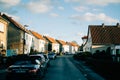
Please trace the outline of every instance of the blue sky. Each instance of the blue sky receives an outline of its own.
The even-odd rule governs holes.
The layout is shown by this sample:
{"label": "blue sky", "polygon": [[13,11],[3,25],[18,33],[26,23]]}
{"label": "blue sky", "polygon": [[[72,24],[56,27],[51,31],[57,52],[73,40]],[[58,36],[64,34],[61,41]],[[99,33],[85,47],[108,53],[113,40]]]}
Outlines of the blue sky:
{"label": "blue sky", "polygon": [[103,23],[106,25],[116,25],[117,22],[120,22],[120,0],[0,0],[0,12],[6,13],[7,14],[17,21],[23,25],[27,25],[29,26],[28,29],[33,30],[43,35],[47,35],[56,39],[58,39],[66,41],[75,41],[79,44],[82,44],[82,39],[80,38],[86,35],[87,35],[89,25],[100,25]]}

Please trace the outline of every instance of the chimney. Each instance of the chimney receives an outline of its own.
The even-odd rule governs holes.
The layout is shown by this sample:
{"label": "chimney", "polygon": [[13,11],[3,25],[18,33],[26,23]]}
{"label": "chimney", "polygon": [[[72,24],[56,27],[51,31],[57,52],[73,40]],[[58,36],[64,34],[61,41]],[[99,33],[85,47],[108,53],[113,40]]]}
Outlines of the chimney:
{"label": "chimney", "polygon": [[102,25],[103,29],[105,26],[103,22]]}
{"label": "chimney", "polygon": [[115,25],[120,28],[120,24],[118,23]]}

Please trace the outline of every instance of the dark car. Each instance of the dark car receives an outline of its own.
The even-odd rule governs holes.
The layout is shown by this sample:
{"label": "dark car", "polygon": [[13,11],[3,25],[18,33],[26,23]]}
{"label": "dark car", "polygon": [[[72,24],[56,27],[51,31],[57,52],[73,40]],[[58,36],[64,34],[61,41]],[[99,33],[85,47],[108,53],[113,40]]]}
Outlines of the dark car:
{"label": "dark car", "polygon": [[47,63],[45,58],[43,54],[33,54],[35,55],[30,55],[30,57],[34,59],[38,59],[40,61],[41,65],[41,67],[44,73],[46,72],[47,68]]}
{"label": "dark car", "polygon": [[40,80],[43,76],[44,75],[41,69],[40,62],[39,60],[35,59],[30,59],[26,60],[21,60],[17,61],[12,65],[7,68],[6,80],[15,80],[13,79],[17,80],[20,79],[20,80],[27,77],[28,79],[32,79],[33,80],[33,79],[38,80]]}
{"label": "dark car", "polygon": [[43,55],[45,58],[46,64],[47,62],[47,67],[51,66],[50,65],[50,61],[48,55],[49,54],[43,54]]}

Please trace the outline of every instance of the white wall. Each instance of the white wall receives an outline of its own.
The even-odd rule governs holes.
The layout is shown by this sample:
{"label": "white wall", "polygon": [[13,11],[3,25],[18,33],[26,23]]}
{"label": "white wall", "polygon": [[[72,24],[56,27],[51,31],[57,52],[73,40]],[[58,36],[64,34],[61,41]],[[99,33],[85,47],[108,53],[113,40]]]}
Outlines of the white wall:
{"label": "white wall", "polygon": [[63,44],[64,52],[69,52],[69,45],[64,45]]}
{"label": "white wall", "polygon": [[87,52],[85,51],[90,52],[91,52],[92,42],[90,30],[89,29],[88,39],[86,44],[84,45],[83,50],[83,51]]}
{"label": "white wall", "polygon": [[33,37],[32,47],[33,49],[38,51],[39,53],[39,39],[35,37]]}
{"label": "white wall", "polygon": [[77,46],[73,47],[75,48],[75,52],[79,51],[78,50],[78,47]]}
{"label": "white wall", "polygon": [[72,55],[73,54],[75,53],[75,49],[74,46],[69,45],[69,51]]}
{"label": "white wall", "polygon": [[41,40],[40,38],[39,43],[39,52],[45,52],[45,40]]}
{"label": "white wall", "polygon": [[32,44],[32,40],[33,36],[31,34],[25,33],[25,42],[26,40],[25,47],[25,51],[24,49],[25,53],[24,51],[25,54],[30,53],[30,51]]}
{"label": "white wall", "polygon": [[106,51],[109,46],[110,48],[110,45],[92,45],[92,49],[91,52],[94,53],[96,52],[96,50],[102,51],[105,50]]}
{"label": "white wall", "polygon": [[52,43],[52,51],[55,50],[58,54],[59,52],[59,44],[57,43]]}

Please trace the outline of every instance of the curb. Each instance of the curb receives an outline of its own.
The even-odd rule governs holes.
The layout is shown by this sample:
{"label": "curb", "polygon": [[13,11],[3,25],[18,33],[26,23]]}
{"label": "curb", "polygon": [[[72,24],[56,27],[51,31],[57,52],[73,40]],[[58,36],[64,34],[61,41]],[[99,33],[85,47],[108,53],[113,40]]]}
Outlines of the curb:
{"label": "curb", "polygon": [[89,80],[105,80],[105,79],[90,69],[86,66],[85,66],[83,62],[79,61],[74,60],[76,61],[75,62],[78,66],[80,70],[88,79]]}
{"label": "curb", "polygon": [[96,73],[88,67],[86,66],[85,66],[84,62],[80,61],[78,61],[72,58],[71,61],[74,63],[72,64],[76,64],[75,65],[82,73],[88,80],[107,80],[103,78],[103,77]]}

